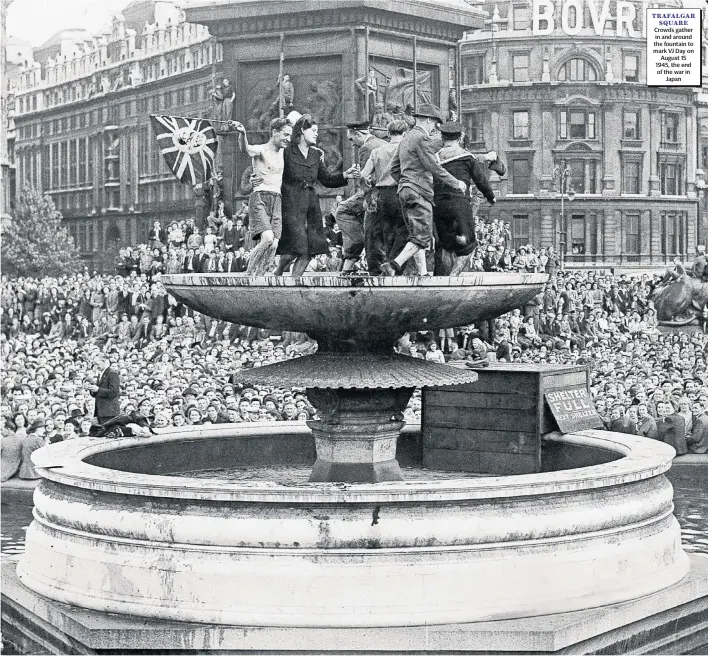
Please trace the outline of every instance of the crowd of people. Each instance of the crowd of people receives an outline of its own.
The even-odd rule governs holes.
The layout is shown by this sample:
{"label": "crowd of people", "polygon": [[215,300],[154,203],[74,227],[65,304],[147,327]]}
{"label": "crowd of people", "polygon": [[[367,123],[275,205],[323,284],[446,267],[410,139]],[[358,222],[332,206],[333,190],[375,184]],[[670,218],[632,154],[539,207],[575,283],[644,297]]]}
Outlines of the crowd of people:
{"label": "crowd of people", "polygon": [[[132,267],[127,275],[81,274],[59,278],[2,280],[0,349],[5,373],[2,386],[3,448],[3,480],[15,475],[25,478],[37,477],[28,455],[44,444],[90,434],[96,421],[90,387],[96,380],[95,363],[104,352],[121,378],[121,415],[145,418],[150,427],[262,421],[303,420],[318,418],[303,389],[245,387],[239,383],[239,371],[313,353],[318,345],[304,334],[272,332],[215,320],[186,308],[165,292],[158,273],[151,276]],[[656,437],[668,430],[677,452],[708,452],[708,334],[696,327],[677,334],[661,334],[651,298],[660,276],[613,274],[607,272],[555,270],[544,292],[519,309],[490,322],[432,333],[423,331],[404,336],[397,345],[399,352],[435,362],[481,367],[491,360],[527,363],[590,364],[591,390],[598,411],[608,429]],[[415,396],[406,413],[408,421],[420,420],[420,395]],[[546,271],[555,267],[553,257],[546,257]],[[516,259],[534,248],[519,248]],[[540,251],[534,255],[540,268]]]}
{"label": "crowd of people", "polygon": [[[305,334],[270,331],[216,320],[187,308],[167,293],[161,281],[162,274],[236,272],[302,275],[306,271],[397,276],[402,273],[449,275],[465,271],[516,271],[549,273],[549,281],[542,294],[507,315],[471,326],[405,335],[396,345],[399,353],[457,366],[483,367],[491,361],[590,364],[591,392],[606,428],[668,440],[679,453],[708,451],[708,338],[705,329],[671,335],[661,334],[651,298],[661,277],[647,274],[635,276],[598,271],[562,271],[555,250],[523,245],[514,248],[509,224],[495,219],[484,220],[469,208],[496,201],[481,163],[503,175],[495,152],[477,159],[461,147],[461,125],[442,122],[435,107],[427,106],[416,115],[416,125],[393,120],[389,125],[390,142],[372,143],[367,124],[351,124],[348,136],[359,152],[361,163],[338,175],[326,171],[316,148],[317,124],[305,115],[292,124],[275,118],[268,144],[250,146],[241,123],[242,145],[253,159],[253,194],[235,216],[227,216],[222,202],[202,220],[154,224],[147,243],[120,250],[115,275],[81,274],[39,280],[2,278],[0,349],[5,372],[2,385],[2,481],[13,476],[36,478],[29,455],[44,444],[96,433],[101,374],[111,367],[120,381],[119,426],[98,422],[103,435],[148,434],[152,428],[202,424],[317,419],[304,390],[240,385],[239,371],[313,353],[318,345]],[[349,198],[338,198],[330,213],[322,217],[314,183],[337,188],[348,179],[365,181]],[[415,394],[405,414],[409,421],[420,420],[421,396]],[[438,126],[443,147],[434,153],[429,134]],[[379,221],[389,210],[399,218]]]}

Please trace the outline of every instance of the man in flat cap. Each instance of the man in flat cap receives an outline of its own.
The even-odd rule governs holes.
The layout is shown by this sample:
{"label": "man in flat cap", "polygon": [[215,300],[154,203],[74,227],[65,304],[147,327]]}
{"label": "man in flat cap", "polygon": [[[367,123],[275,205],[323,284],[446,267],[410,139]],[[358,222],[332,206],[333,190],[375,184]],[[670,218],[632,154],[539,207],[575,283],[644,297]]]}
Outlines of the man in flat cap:
{"label": "man in flat cap", "polygon": [[381,271],[380,267],[385,261],[396,257],[403,249],[407,242],[408,232],[402,214],[397,192],[397,184],[390,174],[391,162],[408,128],[406,121],[398,119],[389,122],[387,128],[390,138],[389,142],[373,150],[366,165],[361,173],[361,180],[371,187],[371,195],[367,202],[367,210],[364,223],[364,235],[367,264],[370,275],[380,275]]}
{"label": "man in flat cap", "polygon": [[388,276],[400,275],[403,266],[409,259],[414,258],[420,275],[427,275],[427,267],[425,259],[425,249],[431,248],[433,240],[433,202],[434,196],[433,179],[452,189],[457,189],[463,194],[467,194],[467,185],[462,180],[458,180],[441,166],[435,155],[435,147],[431,135],[443,121],[440,110],[432,104],[422,103],[414,114],[416,124],[404,137],[392,162],[391,175],[398,183],[399,200],[409,233],[408,242],[401,253],[392,261],[384,263],[381,267],[382,274]]}
{"label": "man in flat cap", "polygon": [[[343,274],[353,271],[364,249],[364,236],[365,202],[369,192],[364,188],[360,188],[350,197],[338,205],[335,215],[335,220],[341,231],[343,240],[343,263],[342,270]],[[357,163],[360,169],[364,168],[372,151],[387,142],[369,133],[369,121],[358,121],[347,124],[347,137],[350,142],[357,150]]]}
{"label": "man in flat cap", "polygon": [[[435,275],[449,275],[459,273],[466,260],[458,259],[471,254],[475,247],[475,234],[474,215],[469,196],[436,180],[434,184],[434,205],[433,218],[437,235],[435,259]],[[460,123],[451,121],[439,126],[444,146],[436,154],[442,167],[457,179],[464,182],[470,190],[474,185],[492,205],[497,201],[484,171],[474,155],[462,148],[460,141],[463,135],[463,127]]]}

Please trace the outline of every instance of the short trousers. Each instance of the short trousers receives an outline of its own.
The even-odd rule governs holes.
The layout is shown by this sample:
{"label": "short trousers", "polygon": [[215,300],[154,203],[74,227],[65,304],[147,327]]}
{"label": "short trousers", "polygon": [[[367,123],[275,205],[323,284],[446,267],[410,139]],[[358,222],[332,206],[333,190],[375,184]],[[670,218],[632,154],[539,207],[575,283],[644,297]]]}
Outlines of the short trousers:
{"label": "short trousers", "polygon": [[408,241],[424,249],[431,248],[433,241],[433,207],[432,203],[410,187],[404,187],[399,190],[399,199],[403,216],[408,232]]}
{"label": "short trousers", "polygon": [[275,239],[280,239],[282,232],[282,202],[281,195],[272,192],[262,191],[253,191],[249,198],[249,229],[251,234],[254,238],[258,236],[263,232],[269,230],[273,231]]}

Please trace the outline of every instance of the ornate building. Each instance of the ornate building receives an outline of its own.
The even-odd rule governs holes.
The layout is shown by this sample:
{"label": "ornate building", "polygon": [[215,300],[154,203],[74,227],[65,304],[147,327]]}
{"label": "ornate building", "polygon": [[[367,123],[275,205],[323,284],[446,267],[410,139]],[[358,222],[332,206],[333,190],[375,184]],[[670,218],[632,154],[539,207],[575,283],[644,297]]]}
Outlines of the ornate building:
{"label": "ornate building", "polygon": [[698,112],[702,113],[699,89],[646,87],[646,44],[643,30],[644,4],[609,0],[511,0],[484,4],[490,15],[483,30],[468,35],[461,45],[462,74],[461,107],[472,151],[498,150],[508,165],[508,175],[498,183],[501,198],[490,214],[510,222],[514,244],[532,243],[561,250],[568,265],[599,266],[660,264],[693,255],[698,240],[706,242],[705,226],[700,224],[697,189],[698,157],[708,160],[708,115],[704,151],[699,148]]}
{"label": "ornate building", "polygon": [[134,0],[114,19],[110,31],[95,37],[78,30],[61,32],[34,51],[34,60],[22,69],[14,89],[15,153],[18,193],[26,182],[52,196],[80,250],[94,268],[110,267],[117,247],[144,241],[154,220],[186,219],[195,214],[193,188],[178,182],[164,163],[149,123],[151,113],[203,117],[212,111],[211,93],[222,52],[205,27],[185,22],[183,12],[165,0]]}

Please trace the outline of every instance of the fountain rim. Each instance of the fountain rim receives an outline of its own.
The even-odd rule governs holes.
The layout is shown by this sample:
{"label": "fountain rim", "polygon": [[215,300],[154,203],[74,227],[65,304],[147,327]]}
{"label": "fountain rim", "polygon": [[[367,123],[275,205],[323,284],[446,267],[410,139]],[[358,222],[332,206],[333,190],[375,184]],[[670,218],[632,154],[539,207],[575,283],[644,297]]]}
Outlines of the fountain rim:
{"label": "fountain rim", "polygon": [[342,276],[337,272],[307,274],[298,278],[287,276],[253,276],[242,272],[236,273],[165,274],[159,278],[163,284],[176,287],[185,286],[215,286],[210,281],[221,280],[228,284],[222,285],[243,288],[257,288],[348,289],[353,287],[360,289],[416,289],[420,287],[446,288],[465,287],[492,287],[527,286],[543,284],[549,279],[548,274],[542,273],[472,272],[454,276],[397,276],[393,277],[371,276]]}
{"label": "fountain rim", "polygon": [[[622,482],[645,480],[662,474],[670,468],[675,452],[671,446],[655,440],[600,430],[587,430],[563,435],[559,433],[548,436],[550,441],[594,448],[616,453],[624,456],[612,462],[580,468],[533,474],[425,481],[402,481],[378,483],[309,483],[292,487],[264,481],[229,483],[216,479],[131,473],[88,464],[85,459],[100,453],[137,447],[148,444],[223,437],[258,438],[277,434],[302,435],[312,432],[301,422],[279,422],[278,426],[265,422],[225,428],[223,424],[211,427],[168,429],[150,438],[125,438],[108,441],[100,438],[80,438],[43,447],[32,455],[32,460],[41,476],[48,481],[93,491],[138,496],[207,501],[228,501],[254,503],[298,504],[443,502],[540,495],[610,487]],[[409,427],[403,430],[415,431],[417,427]]]}

